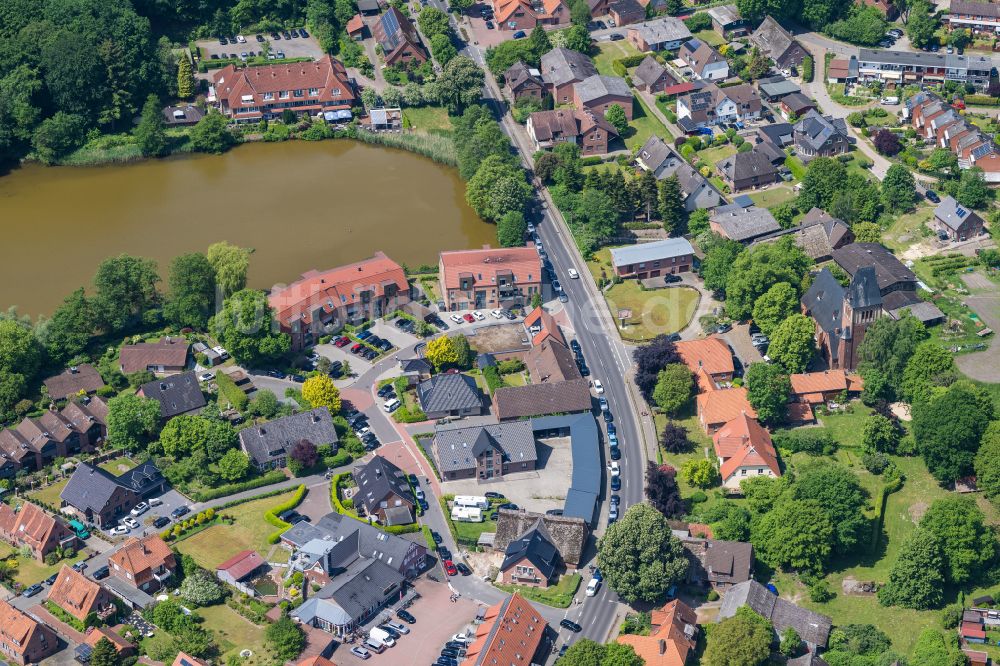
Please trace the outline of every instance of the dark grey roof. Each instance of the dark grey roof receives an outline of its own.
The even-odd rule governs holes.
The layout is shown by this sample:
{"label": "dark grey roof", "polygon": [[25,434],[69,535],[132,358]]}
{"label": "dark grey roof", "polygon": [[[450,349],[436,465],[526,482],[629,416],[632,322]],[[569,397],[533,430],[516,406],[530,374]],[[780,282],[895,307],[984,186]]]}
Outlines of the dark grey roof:
{"label": "dark grey roof", "polygon": [[646,43],[652,45],[687,40],[693,35],[680,18],[669,16],[665,16],[629,26],[629,29],[638,32]]}
{"label": "dark grey roof", "polygon": [[67,504],[81,511],[91,510],[96,513],[102,512],[115,491],[119,486],[117,479],[113,475],[98,467],[81,462],[77,467],[66,486],[60,494],[61,499]]}
{"label": "dark grey roof", "polygon": [[315,409],[245,428],[239,432],[241,447],[257,464],[264,464],[287,456],[297,441],[306,440],[318,446],[325,444],[336,444],[338,440],[333,422],[328,409],[324,406]]}
{"label": "dark grey roof", "polygon": [[788,235],[792,236],[796,244],[811,258],[815,261],[824,261],[830,258],[835,248],[853,239],[853,235],[848,225],[844,222],[831,216],[821,209],[814,207],[801,219],[799,225],[786,229],[780,230],[757,239],[754,243],[772,242]]}
{"label": "dark grey roof", "polygon": [[482,407],[483,397],[475,381],[471,377],[458,373],[453,374],[439,374],[417,385],[417,393],[422,409],[428,414],[456,411],[463,411]]}
{"label": "dark grey roof", "polygon": [[543,521],[539,518],[534,525],[519,537],[508,544],[505,550],[505,557],[499,569],[503,572],[525,559],[530,562],[545,581],[551,579],[558,565],[558,559],[559,553],[550,536]]}
{"label": "dark grey roof", "polygon": [[[637,158],[645,168],[658,177],[658,171],[666,163],[673,158],[679,159],[674,151],[669,148],[666,143],[654,134],[650,136],[640,149],[637,155]],[[647,60],[652,59],[649,56]]]}
{"label": "dark grey roof", "polygon": [[206,401],[194,371],[190,371],[149,382],[140,387],[143,396],[158,401],[160,405],[161,418],[166,419],[205,407]]}
{"label": "dark grey roof", "polygon": [[575,84],[575,94],[583,104],[608,96],[632,98],[631,90],[623,78],[615,76],[593,75]]}
{"label": "dark grey roof", "polygon": [[547,415],[589,411],[592,407],[592,399],[589,389],[589,382],[585,378],[555,383],[530,384],[525,386],[499,388],[494,395],[494,402],[498,419],[504,420]]}
{"label": "dark grey roof", "polygon": [[721,227],[727,237],[733,240],[743,242],[776,231],[780,230],[780,226],[768,209],[753,206],[749,207],[742,207],[735,203],[717,207],[711,216],[711,221]]}
{"label": "dark grey roof", "polygon": [[831,338],[840,329],[843,304],[846,293],[844,288],[827,268],[823,268],[815,278],[811,286],[803,296],[801,302],[809,314]]}
{"label": "dark grey roof", "polygon": [[510,421],[469,427],[452,424],[436,426],[434,442],[440,472],[447,472],[475,469],[475,456],[486,446],[499,449],[505,459],[514,462],[537,461],[536,445],[530,421]]}
{"label": "dark grey roof", "polygon": [[571,485],[566,497],[563,516],[581,518],[588,523],[593,523],[598,499],[601,491],[603,470],[601,462],[599,432],[593,414],[587,413],[564,416],[551,416],[532,419],[532,429],[537,433],[547,431],[568,431],[570,438],[573,463]]}
{"label": "dark grey roof", "polygon": [[378,11],[380,8],[380,4],[378,0],[357,0],[357,5],[360,11]]}
{"label": "dark grey roof", "polygon": [[356,539],[358,552],[363,556],[378,560],[402,572],[405,559],[413,548],[426,551],[425,546],[381,530],[368,524],[337,513],[332,512],[322,517],[315,525],[315,534],[322,535],[314,538],[334,543],[349,539]]}
{"label": "dark grey roof", "polygon": [[709,8],[707,12],[714,22],[719,23],[722,27],[742,20],[741,14],[735,5],[731,4]]}
{"label": "dark grey roof", "polygon": [[673,175],[677,176],[682,191],[687,198],[685,206],[689,211],[698,208],[712,208],[722,202],[722,195],[689,163],[681,158],[677,153],[658,137],[653,134],[640,149],[636,159],[659,180],[663,180]]}
{"label": "dark grey roof", "polygon": [[761,51],[780,65],[784,65],[789,60],[789,56],[796,50],[802,51],[802,47],[795,41],[791,34],[780,25],[772,17],[767,16],[755,32],[751,35],[751,40]]}
{"label": "dark grey roof", "polygon": [[877,282],[876,273],[874,267],[868,266],[859,268],[852,278],[847,291],[847,298],[853,308],[871,307],[881,305],[882,299]]}
{"label": "dark grey roof", "polygon": [[371,609],[380,607],[392,596],[397,595],[406,578],[398,571],[378,560],[363,556],[359,556],[333,575],[333,580],[322,589],[315,593],[311,599],[292,612],[292,616],[306,623],[311,623],[314,619],[319,618],[335,626],[340,626],[362,620]]}
{"label": "dark grey roof", "polygon": [[533,527],[540,521],[545,527],[549,539],[559,552],[560,557],[564,563],[576,565],[581,561],[589,533],[589,527],[586,521],[578,517],[560,516],[530,512],[524,509],[499,509],[493,546],[497,551],[505,551],[512,542]]}
{"label": "dark grey roof", "polygon": [[914,273],[895,257],[888,249],[877,243],[852,243],[835,250],[833,254],[834,261],[850,275],[854,275],[859,268],[866,266],[874,266],[878,279],[880,291],[886,292],[889,288],[899,283],[916,283],[917,279]]}
{"label": "dark grey roof", "polygon": [[782,100],[782,104],[786,106],[792,113],[799,115],[808,110],[815,110],[815,103],[809,97],[799,92],[794,92],[785,96]]}
{"label": "dark grey roof", "polygon": [[821,115],[814,109],[810,109],[804,115],[794,126],[795,138],[796,142],[804,143],[816,150],[820,149],[829,141],[839,135],[849,139],[848,132],[843,120]]}
{"label": "dark grey roof", "polygon": [[432,364],[423,358],[414,358],[412,359],[401,359],[399,362],[401,371],[405,373],[418,373],[422,374],[429,373],[433,370]]}
{"label": "dark grey roof", "polygon": [[734,585],[750,579],[753,562],[753,548],[750,543],[685,537],[681,539],[691,565],[688,576],[691,582],[702,582],[706,581],[716,584]]}
{"label": "dark grey roof", "polygon": [[540,71],[534,67],[530,67],[522,61],[518,61],[507,70],[504,74],[504,79],[508,87],[515,89],[527,82],[534,82],[541,86],[545,84],[541,79]]}
{"label": "dark grey roof", "polygon": [[476,365],[480,370],[497,365],[496,358],[490,353],[484,352],[478,354],[476,358]]}
{"label": "dark grey roof", "polygon": [[589,57],[577,51],[562,47],[557,47],[541,56],[541,70],[543,81],[551,86],[559,86],[576,81],[581,81],[590,76],[597,74],[596,68]]}
{"label": "dark grey roof", "polygon": [[153,462],[146,461],[117,477],[117,484],[126,486],[141,496],[150,489],[163,482],[163,476],[161,472]]}
{"label": "dark grey roof", "polygon": [[633,73],[632,79],[640,81],[648,86],[656,82],[665,74],[674,83],[676,83],[676,79],[668,73],[665,66],[661,65],[653,56],[648,55],[640,64]]}
{"label": "dark grey roof", "polygon": [[360,502],[369,515],[376,513],[383,501],[388,501],[390,508],[394,503],[394,498],[411,506],[416,503],[411,489],[403,471],[394,464],[381,456],[376,455],[366,464],[356,467],[353,473],[354,479],[358,486],[357,491],[354,496],[356,502]]}
{"label": "dark grey roof", "polygon": [[813,645],[825,647],[827,643],[832,624],[831,619],[827,616],[807,610],[774,595],[764,586],[752,579],[729,588],[723,597],[718,617],[720,621],[734,616],[739,608],[745,605],[770,621],[780,636],[788,627],[793,627],[804,641]]}
{"label": "dark grey roof", "polygon": [[772,164],[768,156],[755,148],[746,152],[739,152],[718,162],[717,166],[723,174],[733,182],[756,176],[760,177],[773,176],[777,171],[776,167]]}
{"label": "dark grey roof", "polygon": [[778,98],[795,93],[801,93],[801,88],[793,82],[786,79],[782,76],[778,75],[764,79],[760,79],[757,84],[761,93],[770,98]]}
{"label": "dark grey roof", "polygon": [[979,216],[973,211],[966,207],[961,206],[952,196],[946,196],[935,209],[935,217],[944,224],[953,230],[958,231],[967,221],[979,219]]}

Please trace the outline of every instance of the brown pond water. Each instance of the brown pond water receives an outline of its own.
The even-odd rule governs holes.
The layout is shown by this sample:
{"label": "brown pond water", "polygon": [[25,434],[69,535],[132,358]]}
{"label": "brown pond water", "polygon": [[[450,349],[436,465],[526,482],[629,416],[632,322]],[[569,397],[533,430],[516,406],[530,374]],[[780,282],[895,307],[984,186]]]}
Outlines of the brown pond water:
{"label": "brown pond water", "polygon": [[26,166],[0,178],[0,310],[16,304],[21,314],[49,314],[73,289],[89,285],[101,259],[126,252],[156,259],[164,278],[170,258],[186,252],[205,251],[210,243],[223,240],[254,248],[249,277],[250,287],[263,288],[292,281],[308,269],[325,269],[365,258],[378,250],[407,265],[436,264],[438,251],[496,244],[495,227],[480,220],[464,201],[464,185],[456,171],[411,153],[344,140],[247,144],[220,156],[186,156],[123,166],[88,168]]}

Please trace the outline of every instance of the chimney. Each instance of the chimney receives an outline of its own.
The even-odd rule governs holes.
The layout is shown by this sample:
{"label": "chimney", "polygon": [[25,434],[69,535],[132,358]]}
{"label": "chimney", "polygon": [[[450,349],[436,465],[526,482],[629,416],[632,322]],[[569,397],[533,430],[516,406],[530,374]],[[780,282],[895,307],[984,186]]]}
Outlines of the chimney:
{"label": "chimney", "polygon": [[70,366],[69,370],[70,374],[77,374],[78,372],[78,367],[76,366]]}
{"label": "chimney", "polygon": [[658,641],[658,646],[659,654],[663,655],[666,651],[666,642],[663,638]]}

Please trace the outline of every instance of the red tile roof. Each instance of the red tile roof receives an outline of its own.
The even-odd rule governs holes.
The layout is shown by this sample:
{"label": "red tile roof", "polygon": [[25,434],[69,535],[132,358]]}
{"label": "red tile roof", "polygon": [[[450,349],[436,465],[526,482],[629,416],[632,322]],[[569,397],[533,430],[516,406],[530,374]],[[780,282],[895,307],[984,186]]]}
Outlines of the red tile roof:
{"label": "red tile roof", "polygon": [[264,564],[264,560],[256,551],[250,550],[244,550],[216,567],[216,571],[227,571],[236,581],[240,580]]}
{"label": "red tile roof", "polygon": [[360,31],[364,29],[365,25],[360,14],[356,14],[348,21],[345,28],[349,35]]}
{"label": "red tile roof", "polygon": [[31,503],[25,502],[16,514],[7,504],[0,505],[0,532],[12,540],[16,540],[16,545],[28,545],[33,551],[40,552],[43,547],[48,544],[53,532],[57,532],[56,537],[69,536],[69,529],[55,518],[45,512],[39,507]]}
{"label": "red tile roof", "polygon": [[[791,385],[791,394],[796,395],[821,394],[831,392],[846,391],[848,386],[847,375],[843,370],[829,370],[818,372],[791,374],[789,378]],[[821,396],[818,402],[822,402]]]}
{"label": "red tile roof", "polygon": [[122,373],[126,375],[145,370],[151,366],[178,367],[185,367],[189,346],[184,338],[172,338],[168,337],[156,342],[122,346],[120,354],[120,364]]}
{"label": "red tile roof", "polygon": [[986,634],[982,624],[974,622],[962,622],[960,630],[960,635],[965,638],[977,638],[981,639],[986,637]]}
{"label": "red tile roof", "polygon": [[440,261],[443,272],[440,278],[446,289],[460,289],[460,276],[471,276],[476,285],[497,285],[497,274],[502,272],[513,273],[513,281],[520,284],[541,282],[541,259],[533,245],[521,247],[492,249],[488,246],[478,250],[445,251],[440,253]]}
{"label": "red tile roof", "polygon": [[747,400],[747,390],[741,386],[728,389],[703,393],[697,396],[698,413],[701,421],[707,426],[713,424],[723,424],[735,418],[744,412],[753,418],[757,416],[755,411]]}
{"label": "red tile roof", "polygon": [[297,662],[296,666],[336,666],[336,664],[330,660],[317,654],[316,656],[307,657]]}
{"label": "red tile roof", "polygon": [[133,537],[127,540],[124,545],[111,556],[109,560],[113,567],[118,567],[131,574],[133,581],[146,571],[156,569],[162,566],[173,571],[175,567],[175,557],[172,551],[159,535],[154,534],[141,539]]}
{"label": "red tile roof", "polygon": [[64,564],[52,586],[48,599],[80,621],[85,621],[88,615],[99,610],[102,603],[106,601],[108,595],[99,584],[90,580],[67,565]]}
{"label": "red tile roof", "polygon": [[683,362],[696,376],[701,369],[713,376],[732,375],[735,369],[732,354],[726,342],[716,337],[709,338],[675,342],[676,349]]}
{"label": "red tile roof", "polygon": [[755,467],[766,466],[777,476],[781,475],[775,450],[769,432],[754,419],[743,413],[721,427],[713,436],[715,452],[723,461],[720,471],[723,480],[727,480],[742,467]]}
{"label": "red tile roof", "polygon": [[[325,106],[335,103],[341,103],[349,107],[355,99],[355,93],[343,64],[327,55],[313,62],[301,62],[238,68],[234,65],[229,65],[217,71],[213,76],[213,84],[217,99],[235,111],[245,107],[257,107],[278,102],[283,91],[289,93],[291,100],[304,101]],[[302,91],[302,96],[298,98],[292,97],[296,90]],[[316,96],[308,96],[309,88],[317,91]],[[273,95],[273,99],[264,99],[267,94]]]}
{"label": "red tile roof", "polygon": [[306,323],[311,321],[313,312],[320,308],[328,314],[337,308],[360,302],[362,292],[371,291],[378,297],[384,296],[386,285],[393,284],[399,292],[406,292],[409,288],[405,274],[401,266],[381,252],[376,252],[373,257],[362,261],[321,272],[313,270],[303,274],[301,279],[283,288],[272,291],[269,296],[269,304],[274,309],[276,318],[284,327],[300,318]]}
{"label": "red tile roof", "polygon": [[558,325],[552,315],[539,306],[526,316],[524,320],[524,326],[529,329],[536,324],[541,325],[541,330],[532,337],[532,346],[538,346],[551,336],[566,347],[566,341]]}
{"label": "red tile roof", "polygon": [[684,666],[689,653],[695,648],[696,642],[695,634],[698,621],[693,610],[678,599],[667,604],[661,609],[656,609],[651,612],[652,629],[649,635],[644,636],[631,634],[618,636],[617,643],[631,645],[647,666]]}
{"label": "red tile roof", "polygon": [[461,666],[527,666],[532,663],[532,659],[541,642],[547,626],[546,621],[523,597],[516,593],[509,598],[487,609],[483,623],[477,627],[475,637],[468,649],[465,659],[461,662]]}
{"label": "red tile roof", "polygon": [[207,662],[190,656],[180,651],[173,662],[172,666],[207,666]]}
{"label": "red tile roof", "polygon": [[[0,640],[15,653],[24,656],[26,650],[32,647],[32,638],[38,631],[51,631],[26,614],[10,605],[8,602],[0,600]],[[53,633],[50,640],[56,639]]]}
{"label": "red tile roof", "polygon": [[107,638],[119,653],[129,650],[135,646],[115,631],[107,628],[95,627],[91,627],[86,636],[85,643],[93,647],[103,638]]}

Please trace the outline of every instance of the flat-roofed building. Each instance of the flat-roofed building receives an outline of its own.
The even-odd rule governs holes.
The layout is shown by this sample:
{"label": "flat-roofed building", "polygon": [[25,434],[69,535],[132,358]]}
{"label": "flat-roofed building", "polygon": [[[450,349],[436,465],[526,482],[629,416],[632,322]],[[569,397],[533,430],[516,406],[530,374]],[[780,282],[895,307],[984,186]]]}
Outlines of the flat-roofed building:
{"label": "flat-roofed building", "polygon": [[634,277],[640,279],[653,278],[668,274],[676,274],[690,271],[693,263],[694,250],[689,241],[682,237],[679,237],[611,249],[612,264],[618,277]]}

